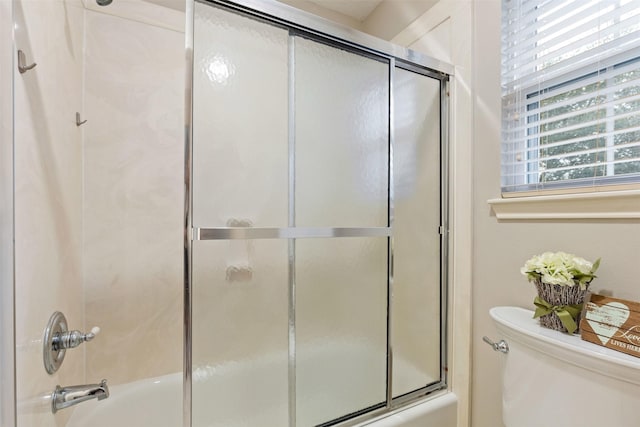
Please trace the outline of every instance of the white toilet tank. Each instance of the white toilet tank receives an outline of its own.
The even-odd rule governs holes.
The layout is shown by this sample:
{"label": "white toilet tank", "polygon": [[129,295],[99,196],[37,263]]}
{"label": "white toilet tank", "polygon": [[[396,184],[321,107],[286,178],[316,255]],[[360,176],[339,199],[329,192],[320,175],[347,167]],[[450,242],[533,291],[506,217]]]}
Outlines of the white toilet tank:
{"label": "white toilet tank", "polygon": [[516,307],[495,307],[489,311],[498,329],[500,339],[505,340],[510,348],[507,354],[499,353],[503,360],[503,420],[506,427],[640,427],[640,359],[584,341],[578,335],[572,336],[542,327],[532,317],[534,312]]}

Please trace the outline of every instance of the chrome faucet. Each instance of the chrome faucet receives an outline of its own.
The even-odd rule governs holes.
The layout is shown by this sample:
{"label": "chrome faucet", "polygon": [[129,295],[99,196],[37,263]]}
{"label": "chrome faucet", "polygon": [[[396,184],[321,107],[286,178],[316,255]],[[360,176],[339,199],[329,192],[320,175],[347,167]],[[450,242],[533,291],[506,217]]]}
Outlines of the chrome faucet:
{"label": "chrome faucet", "polygon": [[107,384],[107,380],[103,379],[99,384],[94,384],[82,385],[63,387],[57,386],[51,397],[52,401],[52,412],[55,413],[59,410],[72,406],[91,399],[103,400],[109,397],[109,390]]}

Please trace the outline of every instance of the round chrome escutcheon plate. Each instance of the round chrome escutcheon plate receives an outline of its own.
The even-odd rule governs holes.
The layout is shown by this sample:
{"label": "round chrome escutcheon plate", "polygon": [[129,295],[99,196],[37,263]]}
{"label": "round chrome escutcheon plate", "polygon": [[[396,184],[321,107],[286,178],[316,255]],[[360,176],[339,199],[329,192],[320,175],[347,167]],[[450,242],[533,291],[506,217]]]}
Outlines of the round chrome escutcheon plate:
{"label": "round chrome escutcheon plate", "polygon": [[64,315],[60,312],[55,312],[51,317],[44,332],[43,343],[43,355],[44,367],[48,374],[53,374],[58,370],[64,359],[66,350],[64,349],[58,349],[57,342],[60,335],[68,331],[67,321]]}

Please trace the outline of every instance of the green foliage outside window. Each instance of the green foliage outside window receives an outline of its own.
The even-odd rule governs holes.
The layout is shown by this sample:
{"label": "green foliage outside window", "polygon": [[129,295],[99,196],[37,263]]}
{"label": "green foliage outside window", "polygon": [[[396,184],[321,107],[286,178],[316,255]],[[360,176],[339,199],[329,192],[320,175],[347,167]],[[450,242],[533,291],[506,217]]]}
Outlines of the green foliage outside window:
{"label": "green foliage outside window", "polygon": [[[537,123],[538,165],[539,182],[559,181],[563,180],[640,173],[640,146],[629,146],[640,141],[640,100],[636,99],[640,94],[640,68],[607,79],[604,72],[601,79],[595,82],[541,99],[536,107],[544,111],[528,118],[530,122]],[[613,164],[613,169],[608,171],[605,161],[632,160],[633,161]],[[622,86],[607,98],[607,85]],[[607,144],[609,147],[614,159],[607,159]]]}

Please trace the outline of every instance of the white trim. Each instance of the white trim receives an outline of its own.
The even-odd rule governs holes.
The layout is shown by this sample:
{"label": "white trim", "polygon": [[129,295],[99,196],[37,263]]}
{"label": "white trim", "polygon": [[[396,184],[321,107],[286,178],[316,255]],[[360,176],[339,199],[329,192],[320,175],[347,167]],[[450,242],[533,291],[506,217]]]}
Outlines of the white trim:
{"label": "white trim", "polygon": [[502,220],[524,220],[583,219],[640,219],[640,190],[627,190],[623,191],[617,191],[539,196],[489,199],[486,203],[490,204],[497,219]]}

